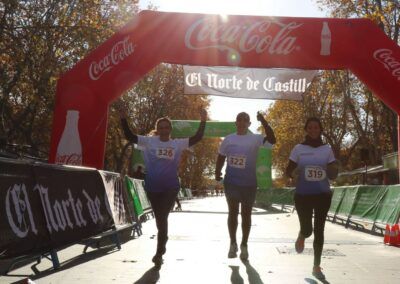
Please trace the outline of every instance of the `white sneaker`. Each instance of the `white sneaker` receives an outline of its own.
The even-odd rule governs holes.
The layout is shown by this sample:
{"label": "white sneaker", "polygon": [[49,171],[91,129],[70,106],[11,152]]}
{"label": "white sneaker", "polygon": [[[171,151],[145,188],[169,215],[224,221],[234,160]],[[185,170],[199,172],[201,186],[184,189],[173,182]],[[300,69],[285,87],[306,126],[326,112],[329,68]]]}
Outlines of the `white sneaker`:
{"label": "white sneaker", "polygon": [[247,245],[241,245],[240,248],[241,252],[240,255],[240,259],[243,260],[248,260],[249,256],[248,249]]}
{"label": "white sneaker", "polygon": [[319,266],[314,266],[312,271],[312,275],[315,277],[319,280],[325,280],[326,278],[324,274],[322,272],[322,268]]}
{"label": "white sneaker", "polygon": [[232,245],[231,243],[228,254],[228,258],[233,258],[237,257],[237,255],[238,247],[236,243],[233,243]]}

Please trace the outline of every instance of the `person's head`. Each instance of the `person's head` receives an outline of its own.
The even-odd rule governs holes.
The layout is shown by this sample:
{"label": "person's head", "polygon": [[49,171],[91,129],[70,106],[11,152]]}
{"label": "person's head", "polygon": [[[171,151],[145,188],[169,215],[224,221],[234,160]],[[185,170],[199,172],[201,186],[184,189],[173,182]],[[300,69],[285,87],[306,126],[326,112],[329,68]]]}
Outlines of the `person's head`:
{"label": "person's head", "polygon": [[236,117],[236,122],[235,122],[238,134],[246,134],[248,130],[248,128],[251,124],[249,115],[245,112],[240,112]]}
{"label": "person's head", "polygon": [[169,138],[172,130],[172,125],[171,120],[167,117],[162,117],[157,120],[155,126],[156,134],[162,138]]}
{"label": "person's head", "polygon": [[304,129],[309,137],[313,139],[316,139],[320,137],[322,133],[323,129],[321,121],[318,118],[314,117],[309,117],[306,122],[304,128]]}

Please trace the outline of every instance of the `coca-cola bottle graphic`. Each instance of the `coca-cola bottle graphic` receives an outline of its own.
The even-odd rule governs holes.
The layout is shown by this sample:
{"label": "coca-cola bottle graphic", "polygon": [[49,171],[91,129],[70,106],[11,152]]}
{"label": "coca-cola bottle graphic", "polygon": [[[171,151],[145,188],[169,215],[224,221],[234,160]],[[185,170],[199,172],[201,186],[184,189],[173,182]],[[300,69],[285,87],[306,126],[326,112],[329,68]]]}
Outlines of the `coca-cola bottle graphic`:
{"label": "coca-cola bottle graphic", "polygon": [[66,124],[59,143],[57,149],[56,157],[55,161],[57,164],[82,165],[82,148],[78,129],[79,111],[73,110],[68,110],[66,118]]}
{"label": "coca-cola bottle graphic", "polygon": [[331,54],[331,32],[328,25],[328,22],[323,22],[323,25],[321,33],[321,46],[320,55],[325,56],[327,56]]}

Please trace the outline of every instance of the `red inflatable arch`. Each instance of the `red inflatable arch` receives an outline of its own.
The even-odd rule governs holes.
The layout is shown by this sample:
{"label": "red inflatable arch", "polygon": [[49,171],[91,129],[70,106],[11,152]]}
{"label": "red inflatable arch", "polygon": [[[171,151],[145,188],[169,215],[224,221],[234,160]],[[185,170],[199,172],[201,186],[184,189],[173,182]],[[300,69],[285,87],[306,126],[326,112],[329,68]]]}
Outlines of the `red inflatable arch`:
{"label": "red inflatable arch", "polygon": [[400,112],[400,47],[390,39],[372,22],[366,19],[299,18],[252,16],[234,16],[222,17],[218,15],[190,14],[143,11],[137,15],[124,27],[61,77],[58,82],[49,161],[54,162],[77,164],[98,168],[103,168],[107,123],[108,105],[139,80],[154,67],[163,62],[168,63],[207,66],[234,66],[264,68],[276,67],[306,69],[349,69],[373,91],[381,100],[398,113]]}

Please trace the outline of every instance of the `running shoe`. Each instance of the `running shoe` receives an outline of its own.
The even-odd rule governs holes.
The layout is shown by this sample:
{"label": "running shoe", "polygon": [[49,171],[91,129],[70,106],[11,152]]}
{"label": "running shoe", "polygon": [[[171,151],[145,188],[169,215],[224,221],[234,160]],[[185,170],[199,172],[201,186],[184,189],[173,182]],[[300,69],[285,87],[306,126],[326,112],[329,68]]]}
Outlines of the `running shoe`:
{"label": "running shoe", "polygon": [[241,252],[240,255],[240,259],[246,261],[244,260],[248,260],[249,256],[248,249],[247,245],[241,245],[240,248]]}
{"label": "running shoe", "polygon": [[237,255],[238,247],[236,243],[232,243],[230,246],[228,254],[228,258],[233,258],[237,257]]}
{"label": "running shoe", "polygon": [[314,266],[313,268],[312,275],[319,280],[325,280],[326,278],[324,274],[322,272],[322,268],[319,266]]}

